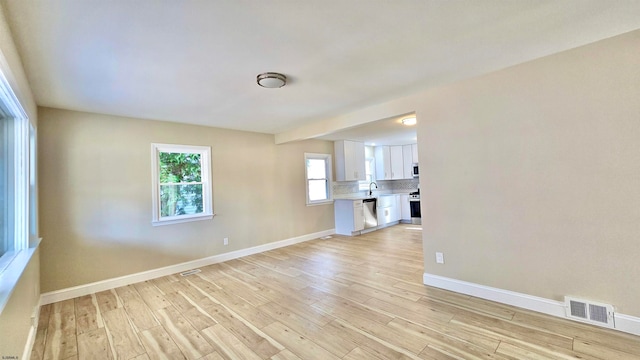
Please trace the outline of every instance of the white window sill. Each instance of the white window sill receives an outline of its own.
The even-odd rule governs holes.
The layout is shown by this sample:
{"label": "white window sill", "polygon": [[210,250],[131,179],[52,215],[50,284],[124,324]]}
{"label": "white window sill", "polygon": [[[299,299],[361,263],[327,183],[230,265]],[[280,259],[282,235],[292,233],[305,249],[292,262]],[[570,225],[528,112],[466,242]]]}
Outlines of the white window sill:
{"label": "white window sill", "polygon": [[329,204],[333,204],[333,199],[330,200],[319,202],[308,203],[305,205],[310,206],[325,205]]}
{"label": "white window sill", "polygon": [[159,226],[175,224],[182,223],[197,221],[207,220],[211,220],[217,214],[202,214],[198,215],[186,216],[182,216],[174,217],[169,219],[152,221],[152,226]]}
{"label": "white window sill", "polygon": [[4,270],[0,274],[0,314],[2,313],[12,294],[25,269],[39,245],[39,241],[35,246],[27,249],[21,250],[16,254]]}

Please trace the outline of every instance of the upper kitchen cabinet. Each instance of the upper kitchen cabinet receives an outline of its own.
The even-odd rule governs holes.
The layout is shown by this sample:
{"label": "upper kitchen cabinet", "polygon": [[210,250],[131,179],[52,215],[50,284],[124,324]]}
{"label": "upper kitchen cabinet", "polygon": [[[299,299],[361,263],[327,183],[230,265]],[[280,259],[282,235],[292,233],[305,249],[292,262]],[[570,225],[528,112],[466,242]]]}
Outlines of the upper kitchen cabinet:
{"label": "upper kitchen cabinet", "polygon": [[413,164],[418,163],[418,157],[417,144],[410,144],[402,146],[403,154],[403,161],[404,169],[403,167],[404,175],[404,179],[413,179]]}
{"label": "upper kitchen cabinet", "polygon": [[413,177],[413,165],[412,146],[410,143],[409,145],[405,145],[402,147],[403,153],[403,178],[408,179],[414,178]]}
{"label": "upper kitchen cabinet", "polygon": [[335,161],[336,171],[336,181],[356,181],[365,180],[365,148],[363,142],[344,140],[334,142]]}
{"label": "upper kitchen cabinet", "polygon": [[404,167],[403,148],[400,144],[399,146],[379,146],[375,147],[376,179],[379,180],[387,180],[404,179]]}

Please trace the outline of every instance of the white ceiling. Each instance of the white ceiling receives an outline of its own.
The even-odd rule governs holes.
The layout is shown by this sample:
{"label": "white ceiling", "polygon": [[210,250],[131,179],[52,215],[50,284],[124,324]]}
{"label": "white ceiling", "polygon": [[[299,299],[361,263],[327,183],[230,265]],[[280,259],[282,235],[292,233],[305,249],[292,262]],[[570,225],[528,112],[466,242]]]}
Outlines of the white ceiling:
{"label": "white ceiling", "polygon": [[[640,0],[523,0],[515,1],[493,0],[302,0],[201,0],[165,1],[153,0],[106,1],[101,0],[1,0],[38,105],[44,106],[149,119],[163,120],[269,133],[279,133],[313,122],[431,87],[492,71],[640,28]],[[289,78],[289,83],[282,89],[264,89],[255,84],[255,75],[268,71],[282,72]]]}
{"label": "white ceiling", "polygon": [[333,141],[340,140],[350,140],[363,142],[367,145],[373,146],[380,145],[400,145],[413,144],[417,142],[417,134],[415,126],[407,126],[402,124],[402,119],[416,116],[413,114],[407,114],[401,116],[374,121],[366,124],[336,131],[330,134],[318,137],[318,139]]}

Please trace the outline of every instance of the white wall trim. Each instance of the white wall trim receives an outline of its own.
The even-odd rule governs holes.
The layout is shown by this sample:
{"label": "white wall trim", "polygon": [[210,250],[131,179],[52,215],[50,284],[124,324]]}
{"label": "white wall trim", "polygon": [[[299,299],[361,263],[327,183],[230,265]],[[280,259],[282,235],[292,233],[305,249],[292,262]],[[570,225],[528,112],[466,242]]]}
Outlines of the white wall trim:
{"label": "white wall trim", "polygon": [[621,331],[632,334],[640,336],[640,318],[622,314],[618,313],[614,313],[614,317],[615,329]]}
{"label": "white wall trim", "polygon": [[[565,316],[565,306],[563,302],[497,288],[440,276],[426,273],[423,273],[423,284],[481,298],[534,311],[566,319],[571,320]],[[636,335],[640,335],[640,318],[622,314],[615,312],[615,330],[617,330]]]}
{"label": "white wall trim", "polygon": [[21,360],[22,359],[28,359],[31,357],[31,353],[34,345],[37,333],[37,329],[39,322],[39,318],[42,298],[40,297],[38,302],[35,307],[31,319],[31,325],[23,353]]}
{"label": "white wall trim", "polygon": [[41,294],[41,305],[45,305],[86,295],[101,291],[132,284],[209,265],[263,252],[319,238],[325,236],[335,234],[335,229],[332,229],[323,231],[256,246],[186,262],[156,269],[119,277],[54,291]]}

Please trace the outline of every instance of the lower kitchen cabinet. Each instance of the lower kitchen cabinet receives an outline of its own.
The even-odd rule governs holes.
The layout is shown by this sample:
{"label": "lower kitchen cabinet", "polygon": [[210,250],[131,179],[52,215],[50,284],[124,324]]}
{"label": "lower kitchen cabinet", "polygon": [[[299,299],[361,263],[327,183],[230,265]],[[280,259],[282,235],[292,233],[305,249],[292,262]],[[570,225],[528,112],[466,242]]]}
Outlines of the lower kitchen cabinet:
{"label": "lower kitchen cabinet", "polygon": [[356,232],[358,233],[364,229],[364,213],[363,200],[359,199],[355,200],[351,199],[334,199],[334,205],[335,227],[336,234],[352,236]]}
{"label": "lower kitchen cabinet", "polygon": [[401,214],[401,210],[398,205],[399,205],[399,195],[391,194],[385,195],[378,196],[377,219],[378,217],[378,227],[382,227],[396,224],[400,220]]}
{"label": "lower kitchen cabinet", "polygon": [[401,197],[400,198],[401,220],[404,222],[411,223],[411,213],[409,200],[411,196],[407,194],[403,194],[399,196]]}

